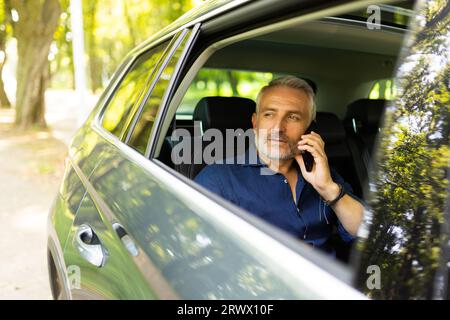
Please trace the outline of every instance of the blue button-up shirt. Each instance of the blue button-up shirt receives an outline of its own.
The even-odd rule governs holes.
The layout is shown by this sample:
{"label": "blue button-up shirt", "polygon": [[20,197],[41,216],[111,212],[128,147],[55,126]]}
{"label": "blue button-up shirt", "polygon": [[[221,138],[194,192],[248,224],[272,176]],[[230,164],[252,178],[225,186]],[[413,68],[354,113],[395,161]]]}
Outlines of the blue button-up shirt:
{"label": "blue button-up shirt", "polygon": [[[304,179],[298,167],[298,180],[296,186],[296,202],[294,202],[290,186],[284,175],[271,171],[271,174],[261,174],[263,170],[271,170],[258,157],[257,162],[252,164],[234,161],[230,164],[214,164],[207,166],[196,176],[195,181],[206,188],[253,214],[282,229],[297,238],[302,239],[313,246],[321,248],[330,253],[334,253],[334,249],[330,247],[327,242],[332,233],[335,224],[341,237],[346,243],[355,239],[344,228],[337,218],[331,207],[327,206],[315,189]],[[360,201],[357,197],[352,194],[352,189],[335,170],[331,168],[331,176],[334,181],[341,184],[349,195]]]}

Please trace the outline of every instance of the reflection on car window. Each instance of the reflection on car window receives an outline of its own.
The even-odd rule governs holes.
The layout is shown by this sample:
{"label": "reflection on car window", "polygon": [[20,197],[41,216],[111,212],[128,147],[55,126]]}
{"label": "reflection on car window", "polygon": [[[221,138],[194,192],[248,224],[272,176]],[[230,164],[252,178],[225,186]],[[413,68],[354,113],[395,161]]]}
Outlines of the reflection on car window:
{"label": "reflection on car window", "polygon": [[150,76],[154,68],[161,56],[167,46],[167,42],[166,42],[143,54],[137,59],[131,69],[120,84],[114,95],[111,99],[103,117],[102,123],[103,127],[115,135],[120,137],[128,116],[146,83],[146,79]]}
{"label": "reflection on car window", "polygon": [[144,105],[134,128],[128,143],[129,145],[138,151],[143,154],[145,153],[152,128],[162,100],[167,88],[172,75],[181,56],[186,43],[189,39],[189,35],[186,35],[179,46],[174,53],[167,65],[162,72],[150,95]]}
{"label": "reflection on car window", "polygon": [[[407,28],[412,17],[414,17],[413,5],[414,1],[399,1],[394,3],[394,5],[384,4],[377,4],[377,8],[380,12],[381,23],[384,25],[390,25],[401,28]],[[340,17],[349,18],[366,22],[369,18],[373,11],[368,8],[364,8],[364,9],[349,13]]]}
{"label": "reflection on car window", "polygon": [[[357,283],[359,288],[373,298],[386,299],[448,299],[448,254],[448,219],[446,215],[448,195],[448,166],[450,158],[449,141],[449,98],[450,64],[448,55],[450,35],[450,2],[424,1],[419,3],[418,14],[411,26],[412,31],[407,42],[409,44],[399,68],[396,80],[398,97],[386,110],[384,127],[380,134],[379,147],[374,175],[370,185],[370,208],[361,235],[363,239],[357,247],[361,254]],[[378,284],[368,279],[373,268],[378,268]]]}

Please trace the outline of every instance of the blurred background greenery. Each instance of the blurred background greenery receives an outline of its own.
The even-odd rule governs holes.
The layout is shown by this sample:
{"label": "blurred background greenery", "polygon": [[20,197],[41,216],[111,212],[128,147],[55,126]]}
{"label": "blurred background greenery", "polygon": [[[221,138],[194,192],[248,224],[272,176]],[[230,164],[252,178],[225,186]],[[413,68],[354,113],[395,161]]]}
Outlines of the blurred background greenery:
{"label": "blurred background greenery", "polygon": [[[46,90],[51,89],[62,97],[69,97],[68,89],[73,91],[71,97],[75,97],[76,74],[75,69],[77,64],[74,60],[74,23],[82,23],[84,46],[83,58],[84,64],[83,72],[86,79],[86,86],[91,96],[98,96],[106,86],[111,76],[122,60],[131,49],[166,26],[191,9],[204,4],[208,0],[180,0],[174,1],[160,0],[71,0],[21,0],[0,0],[0,109],[10,108],[16,129],[23,130],[36,127],[42,129],[47,127],[46,114]],[[210,69],[204,67],[196,77],[177,112],[180,116],[192,114],[193,107],[200,98],[207,95],[235,96],[237,95],[254,99],[260,88],[272,80],[277,74],[247,70]],[[72,20],[73,1],[82,9],[82,21]]]}
{"label": "blurred background greenery", "polygon": [[[0,107],[4,109],[9,108],[15,109],[15,126],[24,130],[34,126],[42,128],[46,126],[45,115],[45,89],[68,90],[75,88],[75,69],[72,40],[74,34],[72,24],[70,0],[0,0]],[[206,0],[179,0],[175,1],[161,0],[79,0],[77,4],[82,6],[82,19],[84,34],[84,56],[86,80],[87,86],[91,94],[100,94],[120,62],[131,49],[172,22],[189,10],[204,3]]]}
{"label": "blurred background greenery", "polygon": [[[191,9],[204,4],[206,0],[41,0],[0,0],[0,111],[10,109],[16,129],[23,130],[36,127],[42,129],[47,127],[46,114],[46,89],[57,91],[61,97],[80,97],[77,108],[86,108],[87,113],[93,104],[87,103],[81,96],[88,94],[92,97],[98,96],[102,92],[116,68],[131,49],[166,26]],[[189,117],[196,103],[201,97],[209,95],[240,96],[254,99],[260,88],[281,74],[248,70],[209,69],[204,67],[197,75],[177,111],[177,115]],[[375,84],[369,98],[379,98],[392,99],[395,89],[390,78]],[[84,46],[80,55],[84,65],[78,67],[74,57],[76,27],[83,31],[82,37],[78,36]],[[83,72],[83,85],[89,92],[74,91],[76,84],[76,69]],[[77,15],[71,12],[75,7],[81,11],[80,19],[71,19]],[[222,0],[208,0],[218,2]]]}

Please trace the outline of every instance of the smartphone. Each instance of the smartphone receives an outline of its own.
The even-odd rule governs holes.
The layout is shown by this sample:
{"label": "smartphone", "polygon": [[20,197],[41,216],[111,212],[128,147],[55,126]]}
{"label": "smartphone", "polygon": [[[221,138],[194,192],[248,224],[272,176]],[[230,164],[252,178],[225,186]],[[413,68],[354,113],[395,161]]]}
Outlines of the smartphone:
{"label": "smartphone", "polygon": [[[311,172],[314,163],[314,159],[311,153],[307,151],[303,151],[302,155],[306,170],[309,172]],[[313,120],[310,125],[307,129],[304,134],[306,135],[311,133],[311,131],[317,132],[317,124],[315,120]]]}

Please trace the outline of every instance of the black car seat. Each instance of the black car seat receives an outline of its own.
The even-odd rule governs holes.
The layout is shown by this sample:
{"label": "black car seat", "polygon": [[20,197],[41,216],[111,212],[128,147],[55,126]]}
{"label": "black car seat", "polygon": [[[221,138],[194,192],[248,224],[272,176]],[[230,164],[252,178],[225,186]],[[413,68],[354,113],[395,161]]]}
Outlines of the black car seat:
{"label": "black car seat", "polygon": [[[325,151],[328,159],[329,165],[335,169],[343,179],[351,185],[353,189],[353,193],[358,197],[362,197],[362,187],[360,179],[361,173],[357,171],[361,169],[356,164],[347,141],[347,136],[343,124],[335,114],[327,112],[316,112],[317,131],[321,136],[325,143]],[[349,260],[352,246],[352,243],[347,243],[343,241],[339,235],[337,228],[335,227],[328,243],[335,249],[337,258],[346,264]]]}
{"label": "black car seat", "polygon": [[355,160],[353,157],[347,142],[346,132],[342,123],[338,117],[335,114],[327,112],[317,112],[316,116],[317,128],[318,133],[320,134],[325,143],[325,151],[328,159],[329,165],[333,167],[343,178],[347,182],[352,186],[355,195],[362,196],[362,190],[357,167],[355,165]]}
{"label": "black car seat", "polygon": [[[222,152],[217,154],[213,154],[214,161],[218,161],[223,160],[226,156],[231,154],[235,156],[246,150],[237,150],[237,143],[227,143],[226,129],[230,129],[234,130],[241,129],[245,131],[252,128],[251,118],[256,109],[256,105],[254,101],[250,99],[238,97],[224,97],[214,96],[212,97],[203,97],[197,104],[193,113],[194,131],[203,133],[210,129],[215,129],[221,132],[224,138]],[[206,147],[215,141],[204,141],[201,134],[188,138],[180,139],[180,142],[186,146],[190,145],[186,150],[190,150],[189,160],[183,163],[177,164],[174,166],[177,171],[192,179],[208,164],[204,160],[202,155]],[[226,149],[228,145],[233,145],[233,150]],[[183,152],[180,152],[180,157],[184,156]],[[247,147],[250,142],[247,138]]]}
{"label": "black car seat", "polygon": [[359,99],[348,105],[344,121],[345,126],[348,138],[348,141],[353,157],[357,159],[356,164],[358,166],[360,174],[360,179],[363,186],[367,185],[368,174],[371,164],[371,160],[376,139],[378,134],[386,100],[382,99]]}

